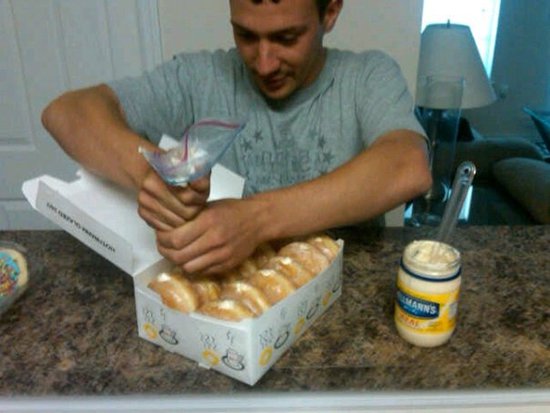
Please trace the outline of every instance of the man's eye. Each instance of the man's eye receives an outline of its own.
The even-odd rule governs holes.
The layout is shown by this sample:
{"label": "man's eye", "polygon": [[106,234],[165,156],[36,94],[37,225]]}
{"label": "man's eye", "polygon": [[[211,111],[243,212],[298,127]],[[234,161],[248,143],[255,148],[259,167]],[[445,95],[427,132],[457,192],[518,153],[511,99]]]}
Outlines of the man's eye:
{"label": "man's eye", "polygon": [[256,37],[253,33],[247,32],[235,32],[236,36],[240,39],[246,41],[252,41],[256,39]]}
{"label": "man's eye", "polygon": [[275,40],[276,41],[282,44],[287,45],[291,45],[297,42],[298,38],[299,37],[293,34],[291,35],[281,35],[276,37]]}

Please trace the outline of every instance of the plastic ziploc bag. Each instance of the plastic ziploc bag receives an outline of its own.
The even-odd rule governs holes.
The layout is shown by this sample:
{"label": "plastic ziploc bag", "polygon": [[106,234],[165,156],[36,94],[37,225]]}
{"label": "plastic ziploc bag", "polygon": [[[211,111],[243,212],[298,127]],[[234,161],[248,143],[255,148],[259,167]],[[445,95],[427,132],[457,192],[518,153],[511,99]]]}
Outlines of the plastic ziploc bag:
{"label": "plastic ziploc bag", "polygon": [[24,256],[26,251],[21,245],[11,242],[0,240],[0,315],[6,311],[27,288],[29,276],[27,262]]}
{"label": "plastic ziploc bag", "polygon": [[193,181],[209,173],[212,168],[219,160],[243,129],[246,123],[232,120],[203,119],[190,126],[185,132],[180,144],[172,149],[162,152],[153,152],[140,147],[139,151],[165,182],[175,186],[184,186],[189,182]]}

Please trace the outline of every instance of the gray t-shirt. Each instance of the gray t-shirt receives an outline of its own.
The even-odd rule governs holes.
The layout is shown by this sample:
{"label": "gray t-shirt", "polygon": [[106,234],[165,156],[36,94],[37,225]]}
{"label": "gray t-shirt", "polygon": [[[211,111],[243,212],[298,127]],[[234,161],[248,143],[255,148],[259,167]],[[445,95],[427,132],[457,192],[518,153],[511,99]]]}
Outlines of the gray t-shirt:
{"label": "gray t-shirt", "polygon": [[336,168],[357,155],[384,133],[397,129],[407,129],[424,134],[413,113],[413,103],[398,65],[387,55],[379,51],[358,53],[329,49],[325,66],[316,80],[306,88],[299,90],[283,101],[269,101],[258,91],[236,49],[225,51],[186,53],[178,55],[149,73],[137,78],[126,78],[108,83],[119,98],[130,127],[156,144],[164,133],[180,139],[187,126],[203,118],[231,118],[247,120],[246,127],[223,157],[221,163],[246,178],[245,195],[285,186],[315,178]]}

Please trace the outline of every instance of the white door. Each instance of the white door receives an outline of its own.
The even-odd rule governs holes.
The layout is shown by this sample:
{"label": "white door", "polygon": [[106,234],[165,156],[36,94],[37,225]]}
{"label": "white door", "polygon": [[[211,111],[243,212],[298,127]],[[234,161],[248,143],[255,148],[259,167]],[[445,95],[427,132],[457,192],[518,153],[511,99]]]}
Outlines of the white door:
{"label": "white door", "polygon": [[25,180],[39,175],[46,174],[69,180],[73,178],[77,167],[57,146],[41,125],[40,116],[47,103],[64,91],[94,84],[118,77],[137,74],[158,64],[161,59],[160,33],[156,0],[0,0],[0,230],[13,229],[45,229],[54,227],[30,208],[22,196],[21,185]]}

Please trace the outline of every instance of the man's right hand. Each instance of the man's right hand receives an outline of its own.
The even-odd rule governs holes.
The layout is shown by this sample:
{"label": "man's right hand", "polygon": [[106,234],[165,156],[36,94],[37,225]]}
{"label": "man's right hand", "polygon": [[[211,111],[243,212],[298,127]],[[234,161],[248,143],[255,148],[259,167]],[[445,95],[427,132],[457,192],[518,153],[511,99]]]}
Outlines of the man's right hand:
{"label": "man's right hand", "polygon": [[167,231],[178,227],[193,219],[204,207],[209,196],[210,188],[210,176],[206,176],[190,183],[184,187],[169,186],[163,181],[155,171],[150,170],[143,181],[138,194],[138,212],[141,218],[145,220],[149,226],[158,231]]}

